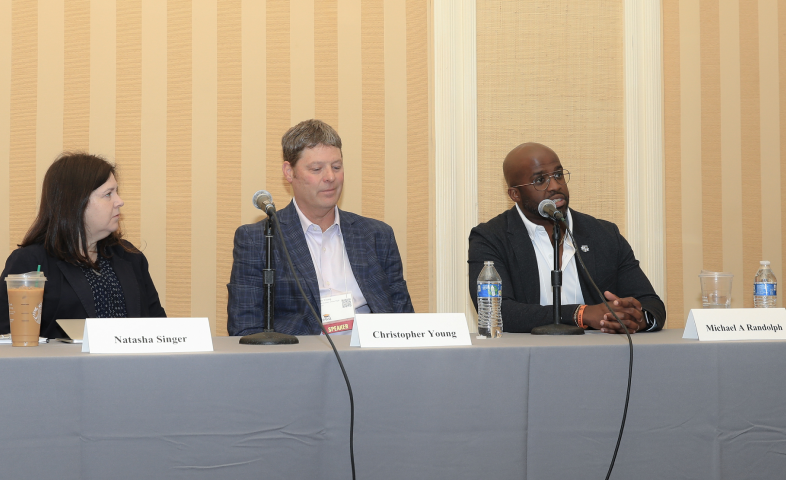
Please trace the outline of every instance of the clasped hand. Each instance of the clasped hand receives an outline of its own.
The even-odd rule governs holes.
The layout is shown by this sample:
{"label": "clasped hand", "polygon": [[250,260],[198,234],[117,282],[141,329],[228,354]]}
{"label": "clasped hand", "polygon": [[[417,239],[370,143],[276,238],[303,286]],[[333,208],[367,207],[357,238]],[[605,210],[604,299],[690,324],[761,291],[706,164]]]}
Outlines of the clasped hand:
{"label": "clasped hand", "polygon": [[[621,298],[606,290],[604,294],[611,308],[625,325],[631,334],[646,328],[646,322],[640,301],[632,297]],[[599,330],[605,333],[625,333],[623,328],[609,311],[603,303],[595,305],[588,305],[585,309],[583,315],[583,323],[591,328]]]}

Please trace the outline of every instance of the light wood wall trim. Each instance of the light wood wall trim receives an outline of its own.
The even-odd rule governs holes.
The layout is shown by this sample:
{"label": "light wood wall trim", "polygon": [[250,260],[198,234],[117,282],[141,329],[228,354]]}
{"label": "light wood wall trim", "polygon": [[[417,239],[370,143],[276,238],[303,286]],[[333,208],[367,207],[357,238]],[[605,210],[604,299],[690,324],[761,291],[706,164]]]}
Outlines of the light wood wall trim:
{"label": "light wood wall trim", "polygon": [[437,312],[464,312],[471,329],[475,328],[475,310],[469,297],[467,285],[468,272],[467,257],[469,230],[477,224],[478,213],[477,194],[477,85],[476,62],[476,5],[474,0],[434,0],[434,65],[435,87],[434,108],[436,191],[436,244],[440,247],[435,251],[437,295]]}
{"label": "light wood wall trim", "polygon": [[34,217],[37,199],[29,193],[36,191],[36,138],[38,50],[38,3],[34,0],[17,0],[12,3],[12,32],[11,57],[12,61],[10,107],[10,159],[9,163],[10,243],[11,251],[22,240]]}
{"label": "light wood wall trim", "polygon": [[166,310],[169,317],[191,317],[192,250],[191,246],[192,144],[192,6],[189,0],[169,0],[167,4],[167,105],[166,174],[167,186],[166,209],[166,255],[167,275],[166,279],[167,303]]}
{"label": "light wood wall trim", "polygon": [[[36,130],[36,202],[40,199],[41,187],[46,172],[53,161],[63,151],[64,95],[64,72],[66,64],[64,56],[66,35],[64,24],[70,20],[66,20],[64,0],[51,0],[38,3],[38,60]],[[84,54],[89,63],[89,45],[86,43]],[[89,87],[89,72],[85,80]],[[90,11],[88,6],[88,17]]]}
{"label": "light wood wall trim", "polygon": [[664,190],[663,77],[661,7],[660,0],[625,0],[625,53],[626,167],[627,238],[656,292],[665,300],[664,213]]}
{"label": "light wood wall trim", "polygon": [[[11,52],[12,4],[11,0],[0,0],[0,198],[9,198],[10,182],[9,161],[10,163],[11,113],[10,109],[12,58]],[[2,201],[0,205],[0,258],[6,258],[10,252],[10,202]]]}

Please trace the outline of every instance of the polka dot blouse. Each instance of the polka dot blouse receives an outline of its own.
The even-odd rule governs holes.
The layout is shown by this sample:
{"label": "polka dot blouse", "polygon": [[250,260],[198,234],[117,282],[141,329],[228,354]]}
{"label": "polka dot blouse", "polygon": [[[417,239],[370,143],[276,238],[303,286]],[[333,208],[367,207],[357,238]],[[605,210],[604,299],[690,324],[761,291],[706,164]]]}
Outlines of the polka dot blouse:
{"label": "polka dot blouse", "polygon": [[97,271],[86,267],[81,268],[91,288],[95,305],[97,318],[124,318],[128,316],[124,293],[121,285],[108,259],[99,256],[97,263],[99,268]]}

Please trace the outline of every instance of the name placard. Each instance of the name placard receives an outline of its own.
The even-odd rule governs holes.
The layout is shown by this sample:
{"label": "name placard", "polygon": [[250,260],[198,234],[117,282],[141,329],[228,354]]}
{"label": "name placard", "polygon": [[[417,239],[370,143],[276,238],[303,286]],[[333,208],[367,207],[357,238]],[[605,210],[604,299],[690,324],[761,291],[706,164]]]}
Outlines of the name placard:
{"label": "name placard", "polygon": [[371,347],[394,347],[398,348],[472,345],[464,313],[387,313],[385,314],[356,314],[350,346]]}
{"label": "name placard", "polygon": [[208,318],[121,318],[117,319],[95,318],[86,320],[82,348],[82,352],[95,353],[168,353],[213,351],[212,338]]}
{"label": "name placard", "polygon": [[691,309],[683,335],[684,339],[697,339],[701,341],[744,340],[786,340],[786,309],[782,308],[742,308],[738,309]]}

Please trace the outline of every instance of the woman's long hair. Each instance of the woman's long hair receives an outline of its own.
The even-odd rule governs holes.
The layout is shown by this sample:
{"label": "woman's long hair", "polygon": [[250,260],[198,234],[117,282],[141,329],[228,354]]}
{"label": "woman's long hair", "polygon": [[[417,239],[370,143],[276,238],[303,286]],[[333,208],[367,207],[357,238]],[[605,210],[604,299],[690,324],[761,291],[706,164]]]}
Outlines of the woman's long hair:
{"label": "woman's long hair", "polygon": [[[19,246],[23,247],[41,243],[50,255],[73,264],[97,268],[97,264],[91,260],[89,256],[84,217],[92,192],[108,181],[111,175],[117,176],[115,167],[106,160],[99,156],[79,152],[61,154],[48,169],[43,182],[40,207],[36,218]],[[106,247],[119,244],[123,234],[119,229],[98,242],[96,246],[98,254],[108,258]]]}

